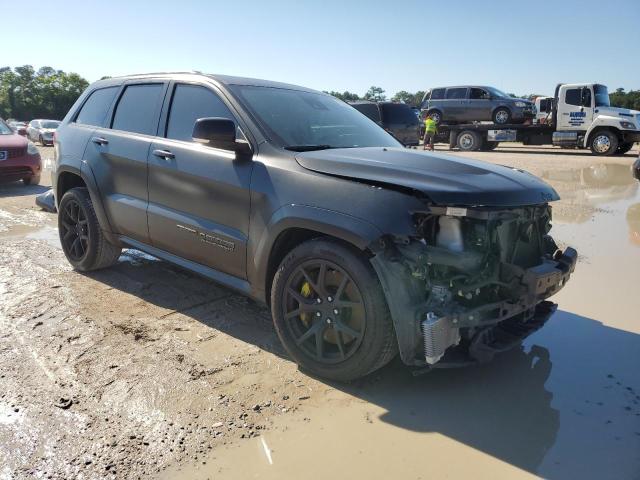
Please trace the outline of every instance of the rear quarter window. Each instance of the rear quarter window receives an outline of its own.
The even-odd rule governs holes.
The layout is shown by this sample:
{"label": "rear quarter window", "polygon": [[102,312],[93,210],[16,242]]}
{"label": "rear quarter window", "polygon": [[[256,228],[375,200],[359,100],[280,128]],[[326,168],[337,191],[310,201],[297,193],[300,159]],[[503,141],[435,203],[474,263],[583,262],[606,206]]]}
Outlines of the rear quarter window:
{"label": "rear quarter window", "polygon": [[114,116],[112,124],[113,129],[148,135],[155,135],[157,128],[157,116],[164,84],[138,84],[127,86],[119,100]]}
{"label": "rear quarter window", "polygon": [[76,118],[76,123],[94,126],[102,126],[104,122],[107,113],[114,99],[119,87],[115,86],[95,90],[91,93],[81,108]]}

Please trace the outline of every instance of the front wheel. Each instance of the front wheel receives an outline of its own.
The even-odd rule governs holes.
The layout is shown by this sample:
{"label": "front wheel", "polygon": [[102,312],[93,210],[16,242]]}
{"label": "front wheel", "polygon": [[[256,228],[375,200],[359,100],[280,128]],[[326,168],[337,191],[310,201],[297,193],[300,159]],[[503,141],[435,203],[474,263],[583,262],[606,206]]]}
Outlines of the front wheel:
{"label": "front wheel", "polygon": [[108,242],[100,226],[87,189],[78,187],[71,189],[64,194],[60,202],[58,210],[58,219],[59,235],[63,251],[68,260],[74,268],[80,271],[90,271],[107,267],[116,263],[121,253],[121,248]]}
{"label": "front wheel", "polygon": [[493,114],[493,122],[497,124],[508,124],[511,119],[511,113],[509,109],[502,107],[495,110]]}
{"label": "front wheel", "polygon": [[607,130],[603,130],[595,133],[592,137],[590,143],[590,148],[593,153],[600,156],[604,156],[613,155],[618,150],[618,137],[612,132]]}
{"label": "front wheel", "polygon": [[391,360],[397,352],[397,345],[390,315],[381,286],[375,272],[365,256],[355,249],[334,241],[322,239],[315,239],[306,242],[295,248],[282,262],[274,278],[271,296],[272,316],[278,336],[290,356],[303,368],[322,377],[339,381],[351,381],[380,368]]}

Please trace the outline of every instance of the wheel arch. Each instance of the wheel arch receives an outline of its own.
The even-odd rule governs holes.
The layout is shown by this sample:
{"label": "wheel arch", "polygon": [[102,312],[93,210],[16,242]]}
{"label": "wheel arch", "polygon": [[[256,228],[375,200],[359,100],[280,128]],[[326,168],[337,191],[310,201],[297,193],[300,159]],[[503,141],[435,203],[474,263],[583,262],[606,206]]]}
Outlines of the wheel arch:
{"label": "wheel arch", "polygon": [[622,140],[622,135],[621,130],[616,127],[610,125],[602,124],[593,125],[587,132],[586,131],[583,147],[587,148],[590,146],[594,136],[598,133],[605,131],[609,131],[613,133],[617,136],[619,142],[623,141]]}
{"label": "wheel arch", "polygon": [[264,300],[266,304],[270,306],[270,294],[273,278],[281,262],[292,249],[306,241],[320,237],[333,239],[370,256],[369,246],[382,236],[382,232],[372,224],[358,218],[338,212],[314,207],[299,205],[289,205],[279,209],[265,228],[261,237],[253,249],[253,263],[249,264],[248,276],[258,297]]}

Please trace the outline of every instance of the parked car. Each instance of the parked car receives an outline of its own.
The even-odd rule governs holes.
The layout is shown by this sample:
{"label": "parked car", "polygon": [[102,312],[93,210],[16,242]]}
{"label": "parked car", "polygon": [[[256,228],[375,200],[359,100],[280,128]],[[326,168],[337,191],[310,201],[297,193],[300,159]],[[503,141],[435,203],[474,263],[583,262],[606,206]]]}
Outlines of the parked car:
{"label": "parked car", "polygon": [[26,136],[27,134],[27,124],[23,122],[13,121],[11,121],[6,123],[17,133],[22,136]]}
{"label": "parked car", "polygon": [[18,134],[2,120],[0,118],[0,182],[12,182],[21,180],[27,185],[38,184],[40,180],[42,166],[40,154],[36,146],[24,137]]}
{"label": "parked car", "polygon": [[387,102],[354,101],[348,103],[353,107],[377,123],[390,133],[406,146],[415,146],[419,144],[419,129],[420,121],[414,110],[408,105],[403,103]]}
{"label": "parked car", "polygon": [[37,119],[31,121],[27,129],[27,137],[34,142],[38,142],[42,145],[53,145],[53,141],[54,133],[60,124],[60,121],[55,120]]}
{"label": "parked car", "polygon": [[527,100],[512,97],[493,87],[485,86],[454,86],[430,89],[426,92],[422,104],[422,109],[428,113],[436,122],[451,123],[460,123],[480,121],[491,121],[497,124],[522,123],[535,117],[535,107],[533,103]]}
{"label": "parked car", "polygon": [[350,380],[379,369],[399,352],[403,362],[414,367],[459,366],[488,360],[495,354],[515,345],[545,323],[556,307],[546,299],[563,287],[573,271],[578,253],[570,247],[562,252],[549,235],[552,202],[560,197],[548,184],[519,169],[404,148],[395,138],[347,104],[327,94],[297,86],[261,80],[214,75],[166,73],[113,78],[95,82],[77,100],[57,130],[53,181],[62,249],[71,265],[81,272],[115,265],[123,247],[135,248],[203,275],[270,306],[276,331],[290,356],[311,373],[337,380]]}

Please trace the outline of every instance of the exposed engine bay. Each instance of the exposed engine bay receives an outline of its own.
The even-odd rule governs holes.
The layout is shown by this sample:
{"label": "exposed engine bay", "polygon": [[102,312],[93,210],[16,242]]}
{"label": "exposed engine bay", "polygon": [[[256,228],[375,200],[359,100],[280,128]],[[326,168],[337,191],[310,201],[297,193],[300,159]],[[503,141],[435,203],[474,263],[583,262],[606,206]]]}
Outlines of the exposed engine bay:
{"label": "exposed engine bay", "polygon": [[571,247],[562,252],[548,233],[551,228],[551,207],[546,204],[516,208],[485,208],[429,207],[422,211],[412,212],[416,237],[384,237],[377,246],[372,262],[383,284],[393,319],[403,361],[410,365],[444,367],[487,361],[496,353],[511,348],[542,326],[555,310],[555,305],[545,300],[562,288],[575,268],[578,253]]}

